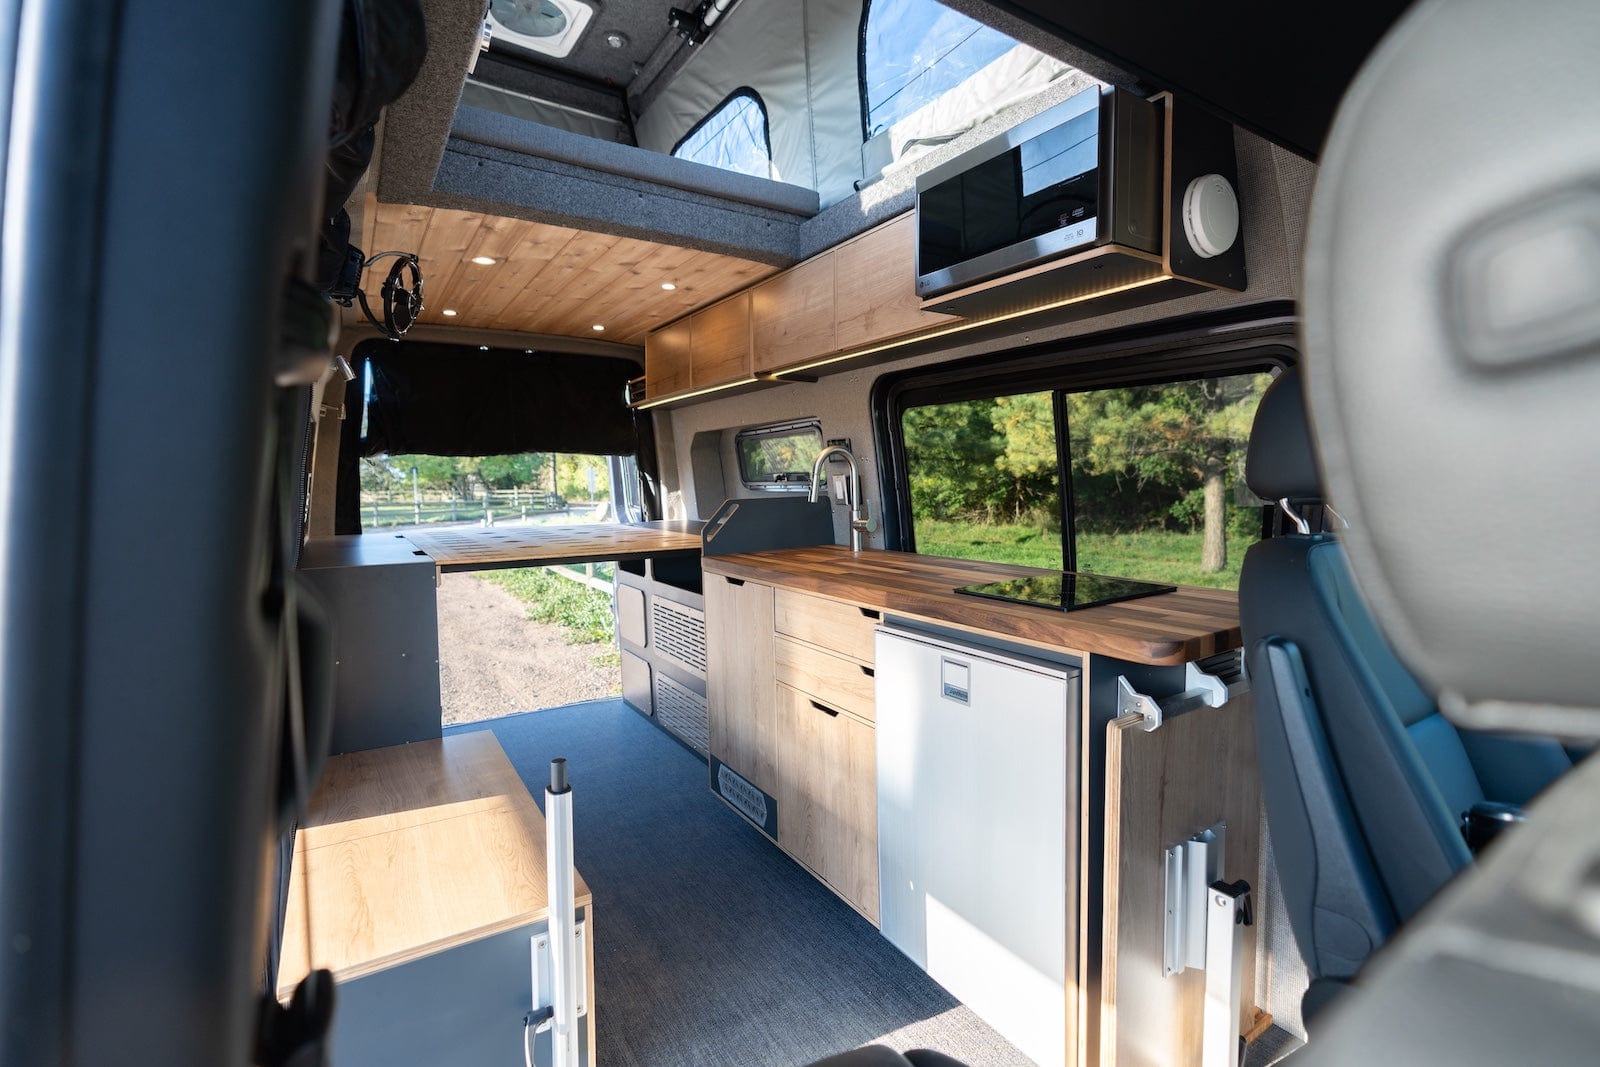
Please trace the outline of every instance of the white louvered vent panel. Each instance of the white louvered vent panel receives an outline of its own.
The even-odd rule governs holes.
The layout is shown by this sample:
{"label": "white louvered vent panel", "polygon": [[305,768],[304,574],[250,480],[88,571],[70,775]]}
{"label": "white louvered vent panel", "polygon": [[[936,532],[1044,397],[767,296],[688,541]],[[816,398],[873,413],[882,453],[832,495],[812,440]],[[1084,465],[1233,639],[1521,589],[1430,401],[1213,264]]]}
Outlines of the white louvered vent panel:
{"label": "white louvered vent panel", "polygon": [[652,597],[652,638],[656,652],[699,677],[704,678],[706,666],[704,613],[700,610],[657,597]]}
{"label": "white louvered vent panel", "polygon": [[664,675],[657,675],[655,682],[655,712],[658,723],[688,744],[703,756],[708,755],[708,734],[707,711],[705,698]]}

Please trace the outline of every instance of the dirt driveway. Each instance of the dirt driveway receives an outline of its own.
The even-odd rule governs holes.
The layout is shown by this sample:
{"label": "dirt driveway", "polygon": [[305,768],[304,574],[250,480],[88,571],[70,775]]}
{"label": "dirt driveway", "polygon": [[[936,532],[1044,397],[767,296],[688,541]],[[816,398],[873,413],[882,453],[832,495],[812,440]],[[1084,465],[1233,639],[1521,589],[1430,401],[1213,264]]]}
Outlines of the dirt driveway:
{"label": "dirt driveway", "polygon": [[437,591],[442,705],[444,724],[470,722],[575,702],[620,695],[620,670],[614,665],[596,665],[597,658],[616,654],[613,645],[568,644],[561,626],[528,620],[524,605],[504,589],[466,574],[445,574]]}

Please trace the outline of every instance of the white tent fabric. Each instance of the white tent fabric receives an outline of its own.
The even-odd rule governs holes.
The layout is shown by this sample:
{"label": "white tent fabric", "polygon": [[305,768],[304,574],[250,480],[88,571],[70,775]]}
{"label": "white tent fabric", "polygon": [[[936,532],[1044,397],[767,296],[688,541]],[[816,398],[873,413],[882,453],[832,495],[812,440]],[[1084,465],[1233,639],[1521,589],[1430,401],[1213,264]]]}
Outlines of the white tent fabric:
{"label": "white tent fabric", "polygon": [[634,124],[639,146],[668,154],[690,129],[740,87],[756,90],[766,107],[775,179],[816,189],[824,207],[850,196],[860,175],[861,125],[857,57],[862,0],[741,0],[673,78],[668,88]]}
{"label": "white tent fabric", "polygon": [[[772,155],[772,179],[816,189],[823,209],[852,195],[863,174],[861,95],[859,64],[862,0],[740,0],[634,125],[639,147],[667,153],[697,124],[739,88],[753,89],[766,107]],[[1073,67],[1019,43],[951,90],[898,121],[886,132],[897,167],[983,123],[1007,108],[1076,73]]]}
{"label": "white tent fabric", "polygon": [[509,90],[479,82],[469,78],[463,87],[459,106],[481,108],[516,118],[524,119],[606,141],[627,143],[627,132],[619,120],[597,115],[577,108],[565,107]]}
{"label": "white tent fabric", "polygon": [[[1020,101],[1077,72],[1065,63],[1019,44],[975,73],[956,88],[931,101],[887,129],[894,162],[886,170],[906,164],[934,148],[979,125]],[[1087,85],[1093,80],[1079,74]]]}

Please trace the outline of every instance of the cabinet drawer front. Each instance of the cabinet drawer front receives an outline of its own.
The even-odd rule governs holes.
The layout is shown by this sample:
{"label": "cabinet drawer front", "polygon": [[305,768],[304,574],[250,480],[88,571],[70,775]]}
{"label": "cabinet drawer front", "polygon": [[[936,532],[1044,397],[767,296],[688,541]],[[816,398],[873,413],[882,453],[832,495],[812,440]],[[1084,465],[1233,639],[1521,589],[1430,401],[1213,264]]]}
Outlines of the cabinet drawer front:
{"label": "cabinet drawer front", "polygon": [[805,642],[835,651],[870,665],[873,661],[874,629],[881,619],[880,611],[865,609],[778,587],[775,593],[775,619],[777,631]]}
{"label": "cabinet drawer front", "polygon": [[838,710],[848,711],[870,722],[874,719],[874,677],[855,660],[840,657],[779,635],[774,643],[774,663],[776,679]]}

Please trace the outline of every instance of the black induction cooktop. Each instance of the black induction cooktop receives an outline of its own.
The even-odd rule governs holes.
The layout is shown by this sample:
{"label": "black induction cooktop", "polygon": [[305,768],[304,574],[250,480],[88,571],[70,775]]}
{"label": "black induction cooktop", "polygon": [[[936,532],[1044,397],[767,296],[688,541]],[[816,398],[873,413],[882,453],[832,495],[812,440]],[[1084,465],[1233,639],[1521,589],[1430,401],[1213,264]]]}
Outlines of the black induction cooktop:
{"label": "black induction cooktop", "polygon": [[1003,581],[958,587],[957,593],[1065,611],[1072,611],[1176,591],[1176,586],[1159,584],[1087,573],[1059,572]]}

